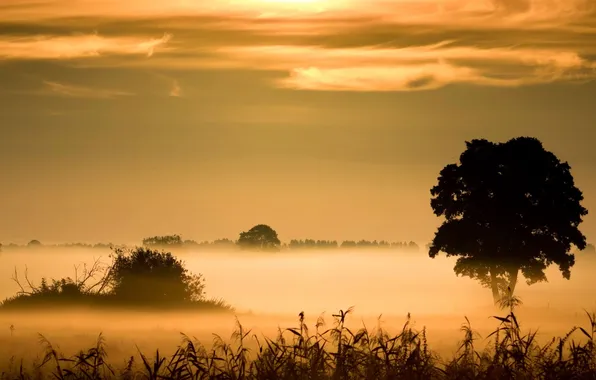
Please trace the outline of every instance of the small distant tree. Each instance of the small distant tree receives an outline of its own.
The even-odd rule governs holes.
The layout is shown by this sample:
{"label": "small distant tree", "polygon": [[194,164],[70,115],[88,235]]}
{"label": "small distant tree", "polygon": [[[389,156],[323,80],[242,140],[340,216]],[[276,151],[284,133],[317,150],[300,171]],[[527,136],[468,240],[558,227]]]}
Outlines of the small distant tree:
{"label": "small distant tree", "polygon": [[277,235],[277,232],[267,225],[261,224],[255,226],[248,231],[244,232],[241,232],[237,243],[240,248],[245,249],[268,251],[277,251],[280,249],[281,243]]}
{"label": "small distant tree", "polygon": [[40,241],[33,239],[35,240],[31,240],[27,245],[29,247],[40,247],[42,245]]}
{"label": "small distant tree", "polygon": [[156,236],[143,239],[142,243],[144,247],[165,248],[173,248],[182,247],[184,243],[180,235],[175,234],[175,235]]}
{"label": "small distant tree", "polygon": [[177,259],[170,252],[161,252],[143,247],[139,247],[127,252],[120,249],[115,250],[113,265],[110,270],[109,280],[113,294],[117,298],[134,302],[151,304],[170,303],[180,303],[203,300],[204,282],[201,274],[191,274],[185,267],[183,262]]}
{"label": "small distant tree", "polygon": [[542,143],[534,138],[520,137],[504,143],[495,143],[484,140],[474,140],[466,143],[467,148],[460,157],[460,164],[448,164],[440,173],[438,184],[431,189],[431,206],[436,216],[445,216],[445,221],[437,230],[429,250],[430,257],[434,258],[441,252],[458,257],[454,270],[457,274],[477,279],[492,290],[495,303],[500,300],[502,294],[513,294],[520,270],[529,285],[547,280],[544,270],[553,263],[557,264],[564,278],[570,279],[570,270],[574,263],[574,256],[570,251],[572,245],[584,250],[587,240],[578,227],[587,211],[581,204],[583,193],[576,187],[568,164],[559,160],[554,154],[544,149]]}

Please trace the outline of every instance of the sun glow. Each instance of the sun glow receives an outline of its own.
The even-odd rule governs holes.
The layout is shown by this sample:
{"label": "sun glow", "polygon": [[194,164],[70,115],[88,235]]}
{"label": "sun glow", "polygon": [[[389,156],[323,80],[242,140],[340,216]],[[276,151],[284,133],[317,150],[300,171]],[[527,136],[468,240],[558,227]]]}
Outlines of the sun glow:
{"label": "sun glow", "polygon": [[335,9],[342,4],[346,2],[346,0],[237,0],[232,2],[236,9],[247,9],[258,10],[265,15],[269,14],[274,15],[287,12],[298,11],[314,12],[317,13]]}

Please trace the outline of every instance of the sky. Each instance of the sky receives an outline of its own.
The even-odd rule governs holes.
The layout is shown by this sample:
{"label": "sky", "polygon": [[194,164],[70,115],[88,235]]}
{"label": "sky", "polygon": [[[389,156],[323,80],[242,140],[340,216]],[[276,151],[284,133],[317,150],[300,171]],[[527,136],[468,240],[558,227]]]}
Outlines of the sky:
{"label": "sky", "polygon": [[[432,214],[429,191],[443,166],[457,161],[467,141],[478,137],[501,142],[517,136],[535,136],[570,166],[589,210],[596,209],[596,107],[596,3],[592,0],[244,0],[1,0],[0,5],[0,242],[136,242],[148,236],[176,233],[190,239],[234,238],[256,224],[270,224],[284,242],[294,238],[430,241],[441,220]],[[588,240],[595,239],[596,218],[588,214],[581,228]]]}

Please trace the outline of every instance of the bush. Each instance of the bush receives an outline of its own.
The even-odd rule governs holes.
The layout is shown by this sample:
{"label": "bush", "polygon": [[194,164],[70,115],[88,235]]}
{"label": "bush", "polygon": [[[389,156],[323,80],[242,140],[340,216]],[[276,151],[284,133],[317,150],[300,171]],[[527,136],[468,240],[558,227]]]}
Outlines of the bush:
{"label": "bush", "polygon": [[68,305],[73,306],[84,306],[162,308],[185,308],[218,311],[233,311],[232,307],[221,300],[216,299],[206,300],[204,294],[205,283],[201,274],[192,274],[184,267],[184,263],[168,252],[161,252],[141,247],[130,250],[115,247],[111,265],[103,265],[98,260],[90,267],[84,266],[82,271],[75,267],[75,278],[67,277],[59,280],[42,278],[40,286],[35,285],[29,280],[26,269],[24,286],[15,271],[13,279],[21,289],[15,296],[6,299],[0,305],[4,309],[20,307],[51,307]]}
{"label": "bush", "polygon": [[138,247],[127,254],[122,250],[115,250],[114,263],[110,269],[109,282],[113,294],[120,299],[141,303],[149,302],[162,303],[180,303],[192,301],[201,301],[204,297],[204,282],[201,274],[190,274],[184,266],[183,262],[176,259],[170,252],[161,252],[142,247]]}

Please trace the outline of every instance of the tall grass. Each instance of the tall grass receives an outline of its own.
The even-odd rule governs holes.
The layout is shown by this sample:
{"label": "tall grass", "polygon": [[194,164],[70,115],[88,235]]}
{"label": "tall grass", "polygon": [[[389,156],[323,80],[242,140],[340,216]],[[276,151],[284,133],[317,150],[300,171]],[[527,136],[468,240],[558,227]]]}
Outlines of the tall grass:
{"label": "tall grass", "polygon": [[[463,337],[455,355],[446,361],[428,347],[426,329],[414,330],[409,314],[402,329],[395,335],[390,335],[379,325],[371,330],[365,325],[357,331],[350,330],[345,323],[351,312],[351,308],[333,315],[333,324],[329,328],[321,316],[311,330],[304,321],[304,313],[300,313],[297,326],[279,330],[275,338],[260,338],[244,328],[237,319],[234,333],[228,341],[217,335],[209,347],[183,333],[181,343],[172,355],[164,356],[158,349],[151,357],[140,351],[118,367],[109,363],[104,337],[100,334],[94,346],[69,357],[64,356],[43,336],[39,336],[45,354],[39,362],[25,369],[22,360],[12,359],[6,368],[0,372],[0,379],[152,379],[211,379],[232,380],[307,379],[311,380],[390,379],[596,379],[596,314],[586,313],[590,324],[585,327],[574,327],[564,336],[541,345],[536,340],[536,331],[523,332],[515,312],[518,301],[512,297],[504,303],[508,309],[506,316],[493,316],[499,325],[488,337],[490,344],[479,352],[474,343],[480,338],[467,318],[461,329]],[[253,352],[248,348],[251,341],[257,345]]]}

